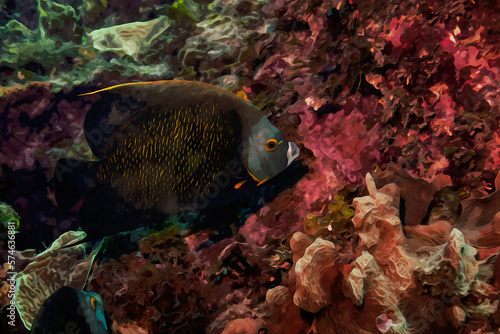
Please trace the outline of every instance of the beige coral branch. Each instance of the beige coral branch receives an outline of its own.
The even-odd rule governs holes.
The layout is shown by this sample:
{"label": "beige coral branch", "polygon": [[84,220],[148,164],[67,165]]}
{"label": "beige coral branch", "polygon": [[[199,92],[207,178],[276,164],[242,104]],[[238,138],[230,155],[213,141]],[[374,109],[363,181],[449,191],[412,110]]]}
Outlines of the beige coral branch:
{"label": "beige coral branch", "polygon": [[138,54],[142,51],[148,50],[153,41],[167,29],[170,25],[168,17],[161,17],[145,22],[135,22],[109,27],[96,30],[89,33],[95,48],[101,51],[110,51],[119,54],[126,54],[132,56]]}

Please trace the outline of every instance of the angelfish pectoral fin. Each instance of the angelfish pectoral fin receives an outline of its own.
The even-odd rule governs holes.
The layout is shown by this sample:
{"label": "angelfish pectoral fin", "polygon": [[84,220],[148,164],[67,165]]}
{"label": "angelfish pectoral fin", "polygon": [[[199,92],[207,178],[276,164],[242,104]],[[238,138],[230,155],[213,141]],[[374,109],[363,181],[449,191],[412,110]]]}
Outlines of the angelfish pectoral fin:
{"label": "angelfish pectoral fin", "polygon": [[257,186],[263,185],[262,184],[268,180],[270,179],[268,178],[266,178],[262,180],[259,179],[254,175],[250,172],[251,171],[247,169],[247,171],[252,178],[253,178],[257,183],[258,181]]}
{"label": "angelfish pectoral fin", "polygon": [[266,181],[270,179],[267,178],[265,179],[264,179],[259,182],[258,182],[257,186],[259,186],[266,182]]}
{"label": "angelfish pectoral fin", "polygon": [[238,189],[248,180],[244,180],[239,182],[234,186],[234,189]]}
{"label": "angelfish pectoral fin", "polygon": [[248,174],[257,182],[261,182],[260,181],[256,176],[251,173],[249,169],[247,169]]}

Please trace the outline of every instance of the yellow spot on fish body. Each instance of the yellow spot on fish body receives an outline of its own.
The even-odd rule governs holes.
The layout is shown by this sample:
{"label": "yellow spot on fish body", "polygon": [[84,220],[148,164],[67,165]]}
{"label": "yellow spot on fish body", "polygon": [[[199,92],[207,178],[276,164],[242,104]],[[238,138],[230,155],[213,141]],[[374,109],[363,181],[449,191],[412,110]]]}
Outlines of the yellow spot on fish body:
{"label": "yellow spot on fish body", "polygon": [[[222,117],[215,105],[208,106],[205,102],[188,108],[184,107],[177,110],[169,110],[162,107],[160,113],[134,121],[124,133],[125,137],[113,155],[106,162],[103,170],[109,170],[109,178],[116,174],[122,184],[121,189],[122,196],[133,202],[136,207],[153,208],[159,200],[161,204],[169,196],[175,195],[177,199],[190,199],[195,193],[195,187],[201,191],[217,172],[224,169],[227,162],[233,158],[237,137],[233,135],[232,123],[230,119]],[[196,177],[201,165],[203,169]],[[121,164],[116,161],[126,162]]]}

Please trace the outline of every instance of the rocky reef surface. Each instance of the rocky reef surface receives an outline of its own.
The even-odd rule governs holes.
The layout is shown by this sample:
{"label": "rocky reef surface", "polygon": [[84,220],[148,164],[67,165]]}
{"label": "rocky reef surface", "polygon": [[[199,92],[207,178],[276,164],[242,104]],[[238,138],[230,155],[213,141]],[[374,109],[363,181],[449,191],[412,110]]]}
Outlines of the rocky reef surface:
{"label": "rocky reef surface", "polygon": [[[0,202],[0,261],[0,319],[5,330],[27,333],[18,314],[15,329],[7,325],[8,283],[7,222],[16,221],[16,270],[29,275],[33,296],[22,305],[35,312],[48,281],[79,286],[88,278],[86,289],[100,294],[115,333],[495,333],[500,329],[499,291],[500,269],[500,157],[499,4],[495,1],[402,1],[206,0],[152,1],[124,0],[0,1]],[[83,120],[93,100],[80,101],[68,97],[95,89],[134,80],[185,79],[215,84],[248,99],[263,110],[289,141],[299,144],[302,164],[309,167],[309,174],[250,217],[234,236],[209,244],[207,230],[179,238],[176,226],[138,238],[132,246],[90,264],[84,248],[55,252],[78,227],[76,213],[59,210],[54,198],[54,165],[59,158],[94,158],[83,135]]]}

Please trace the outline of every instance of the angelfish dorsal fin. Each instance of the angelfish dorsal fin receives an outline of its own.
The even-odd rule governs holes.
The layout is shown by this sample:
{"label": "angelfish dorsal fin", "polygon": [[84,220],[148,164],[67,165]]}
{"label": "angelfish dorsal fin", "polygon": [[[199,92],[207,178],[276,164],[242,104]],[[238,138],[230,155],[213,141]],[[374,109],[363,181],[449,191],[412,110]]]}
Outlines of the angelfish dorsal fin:
{"label": "angelfish dorsal fin", "polygon": [[151,85],[164,84],[169,82],[166,80],[162,80],[160,81],[156,81],[150,82],[146,81],[136,82],[125,83],[119,84],[104,88],[93,91],[86,93],[76,95],[79,96],[84,96],[91,95],[103,92],[108,91],[114,90],[118,88],[131,86],[130,88],[136,87],[139,86]]}
{"label": "angelfish dorsal fin", "polygon": [[136,83],[113,86],[80,95],[78,96],[84,96],[97,94],[101,97],[92,103],[91,107],[86,116],[84,122],[84,131],[87,141],[95,156],[101,159],[106,158],[114,144],[113,138],[133,117],[145,111],[145,107],[148,103],[146,95],[140,93],[140,90],[124,93],[122,88],[128,88],[133,85],[137,87]]}
{"label": "angelfish dorsal fin", "polygon": [[[168,110],[188,108],[195,101],[199,101],[201,95],[205,98],[204,102],[211,105],[214,101],[223,101],[226,106],[234,104],[235,97],[230,93],[218,87],[204,83],[181,80],[162,80],[158,81],[124,83],[84,93],[79,95],[81,99],[92,98],[92,105],[86,116],[84,124],[85,136],[94,154],[99,158],[106,158],[115,143],[113,139],[132,121],[144,114],[152,112],[158,105],[163,110]],[[95,99],[96,95],[100,98]]]}

